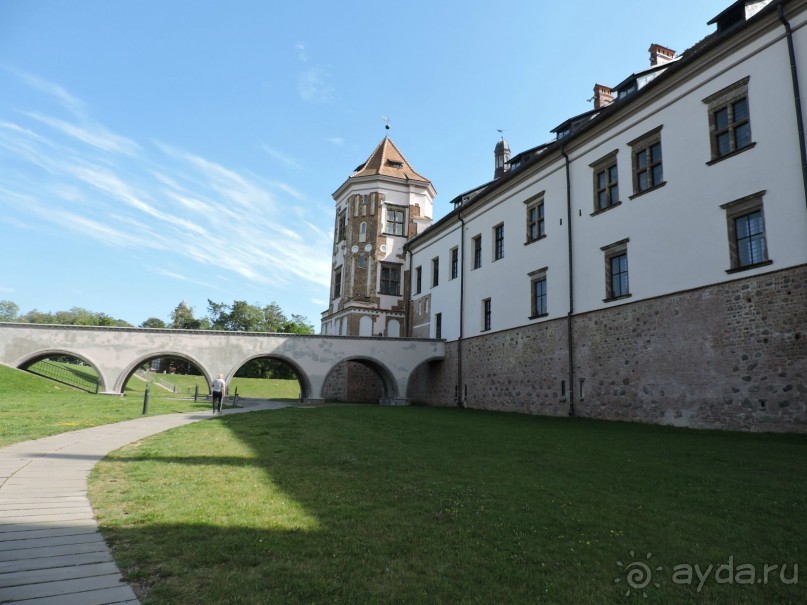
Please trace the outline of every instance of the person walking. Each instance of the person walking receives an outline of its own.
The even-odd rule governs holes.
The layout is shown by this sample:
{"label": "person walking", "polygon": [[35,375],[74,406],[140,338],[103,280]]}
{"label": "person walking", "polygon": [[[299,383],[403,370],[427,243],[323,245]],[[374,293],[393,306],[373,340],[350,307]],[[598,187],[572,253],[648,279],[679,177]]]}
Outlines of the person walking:
{"label": "person walking", "polygon": [[226,384],[223,378],[223,374],[220,373],[216,379],[211,383],[213,414],[221,414],[222,400],[225,393]]}

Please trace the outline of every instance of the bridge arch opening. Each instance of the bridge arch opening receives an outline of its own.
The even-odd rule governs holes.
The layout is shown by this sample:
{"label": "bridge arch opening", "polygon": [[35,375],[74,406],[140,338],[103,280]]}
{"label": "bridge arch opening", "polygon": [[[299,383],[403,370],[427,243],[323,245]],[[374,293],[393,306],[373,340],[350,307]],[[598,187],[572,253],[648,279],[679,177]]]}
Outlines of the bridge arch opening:
{"label": "bridge arch opening", "polygon": [[326,376],[323,386],[323,399],[330,401],[358,403],[381,403],[388,400],[396,399],[398,395],[396,382],[391,372],[381,363],[375,359],[360,357],[354,357],[342,361],[335,365]]}
{"label": "bridge arch opening", "polygon": [[194,397],[197,393],[199,397],[208,397],[211,378],[201,363],[190,355],[171,351],[162,351],[140,356],[127,367],[120,377],[115,389],[120,394],[137,396],[143,393],[148,384],[152,397]]}
{"label": "bridge arch opening", "polygon": [[278,355],[267,354],[253,356],[244,360],[235,370],[229,378],[227,390],[229,396],[233,396],[237,393],[240,398],[274,400],[303,400],[311,398],[312,387],[309,378],[302,368],[292,359]]}
{"label": "bridge arch opening", "polygon": [[427,404],[433,401],[455,401],[458,393],[448,391],[440,393],[434,393],[434,384],[448,384],[452,382],[444,379],[444,373],[452,370],[446,364],[443,358],[434,358],[425,360],[411,370],[407,383],[406,397],[413,404]]}
{"label": "bridge arch opening", "polygon": [[17,368],[68,386],[91,393],[99,393],[105,386],[105,381],[97,366],[86,357],[67,350],[55,350],[40,351],[28,357],[19,364]]}

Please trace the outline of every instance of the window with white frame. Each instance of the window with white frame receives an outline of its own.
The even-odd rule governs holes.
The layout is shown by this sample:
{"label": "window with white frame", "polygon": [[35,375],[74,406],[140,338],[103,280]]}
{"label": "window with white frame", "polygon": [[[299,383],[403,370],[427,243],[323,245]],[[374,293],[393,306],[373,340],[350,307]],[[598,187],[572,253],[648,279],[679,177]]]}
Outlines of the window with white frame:
{"label": "window with white frame", "polygon": [[405,207],[387,205],[386,210],[386,218],[385,233],[400,236],[405,235],[404,227],[405,221]]}
{"label": "window with white frame", "polygon": [[381,264],[380,289],[380,293],[382,294],[400,296],[400,265],[394,264]]}

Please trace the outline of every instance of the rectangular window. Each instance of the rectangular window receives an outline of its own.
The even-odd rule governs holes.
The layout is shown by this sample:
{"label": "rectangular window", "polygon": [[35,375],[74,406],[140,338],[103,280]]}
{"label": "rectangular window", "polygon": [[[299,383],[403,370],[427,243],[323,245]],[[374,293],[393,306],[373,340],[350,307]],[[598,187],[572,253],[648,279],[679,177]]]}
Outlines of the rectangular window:
{"label": "rectangular window", "polygon": [[385,233],[400,236],[404,235],[404,230],[405,210],[403,207],[387,206],[386,211],[386,218]]}
{"label": "rectangular window", "polygon": [[382,294],[400,296],[400,265],[381,265],[381,272],[380,293]]}
{"label": "rectangular window", "polygon": [[629,293],[628,286],[628,269],[627,254],[623,253],[609,258],[611,273],[611,286],[610,297],[615,298],[627,295]]}
{"label": "rectangular window", "polygon": [[432,287],[435,287],[439,285],[439,257],[432,258]]}
{"label": "rectangular window", "polygon": [[451,279],[455,279],[458,277],[459,263],[459,251],[457,247],[451,248],[451,262],[450,271]]}
{"label": "rectangular window", "polygon": [[482,263],[482,242],[481,235],[473,237],[473,269],[477,269],[481,267]]}
{"label": "rectangular window", "polygon": [[360,254],[358,258],[358,268],[360,269],[364,269],[365,267],[365,256],[364,254]]}
{"label": "rectangular window", "polygon": [[606,293],[605,302],[616,299],[630,296],[629,283],[627,245],[629,240],[625,239],[601,248],[605,255]]}
{"label": "rectangular window", "polygon": [[709,115],[712,161],[716,161],[724,157],[754,146],[751,138],[749,105],[748,100],[748,86],[749,78],[745,78],[703,100],[708,106]]}
{"label": "rectangular window", "polygon": [[342,271],[341,267],[336,270],[334,277],[333,298],[336,299],[341,297],[342,277]]}
{"label": "rectangular window", "polygon": [[546,269],[531,274],[530,288],[531,310],[530,319],[547,315],[547,292]]}
{"label": "rectangular window", "polygon": [[593,170],[594,183],[593,187],[594,195],[594,212],[598,213],[620,204],[619,199],[618,173],[617,162],[617,151],[614,151],[596,162],[590,165]]}
{"label": "rectangular window", "polygon": [[435,313],[435,339],[442,339],[442,313]]}
{"label": "rectangular window", "polygon": [[487,298],[482,301],[482,330],[487,331],[491,329],[491,299]]}
{"label": "rectangular window", "polygon": [[343,211],[338,214],[337,221],[337,243],[345,240],[346,236],[346,218],[347,212]]}
{"label": "rectangular window", "polygon": [[493,254],[494,261],[500,259],[504,257],[504,227],[503,223],[502,223],[494,227],[493,232],[494,247]]}
{"label": "rectangular window", "polygon": [[632,147],[634,186],[634,196],[664,185],[663,176],[661,135],[661,127],[659,127],[628,144]]}
{"label": "rectangular window", "polygon": [[768,258],[762,198],[765,192],[763,191],[720,206],[726,211],[730,251],[730,273],[772,263]]}
{"label": "rectangular window", "polygon": [[543,193],[526,202],[526,239],[527,243],[535,241],[545,236],[544,203]]}
{"label": "rectangular window", "polygon": [[418,266],[415,271],[416,278],[415,291],[416,294],[420,294],[422,290],[422,267]]}

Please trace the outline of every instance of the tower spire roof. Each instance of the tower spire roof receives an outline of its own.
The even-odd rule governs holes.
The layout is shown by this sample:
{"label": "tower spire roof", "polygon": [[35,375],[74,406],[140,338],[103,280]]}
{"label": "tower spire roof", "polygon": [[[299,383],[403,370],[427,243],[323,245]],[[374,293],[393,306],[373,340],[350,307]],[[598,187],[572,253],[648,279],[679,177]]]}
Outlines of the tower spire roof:
{"label": "tower spire roof", "polygon": [[380,175],[400,178],[408,180],[414,180],[428,183],[430,181],[415,171],[394,144],[389,137],[385,136],[366,161],[355,169],[351,177],[376,176]]}

